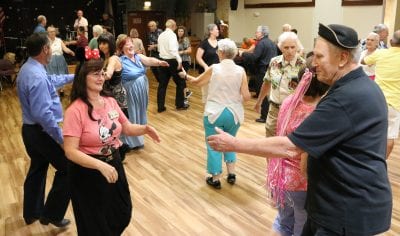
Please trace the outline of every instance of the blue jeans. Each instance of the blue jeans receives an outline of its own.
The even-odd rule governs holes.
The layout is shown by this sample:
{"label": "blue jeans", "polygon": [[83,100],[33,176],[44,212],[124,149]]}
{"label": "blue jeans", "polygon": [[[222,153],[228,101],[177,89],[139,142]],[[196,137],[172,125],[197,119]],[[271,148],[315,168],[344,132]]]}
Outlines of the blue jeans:
{"label": "blue jeans", "polygon": [[284,206],[278,205],[278,214],[273,224],[273,229],[279,232],[283,236],[300,236],[302,232],[305,223],[307,219],[307,214],[305,209],[306,191],[288,191],[285,193],[284,202]]}
{"label": "blue jeans", "polygon": [[[212,125],[209,121],[207,116],[204,116],[203,120],[205,131],[207,151],[207,170],[209,174],[213,175],[217,175],[222,173],[222,153],[213,150],[209,145],[207,141],[208,136],[216,134],[215,127],[217,127],[230,134],[233,136],[235,136],[240,126],[240,123],[235,124],[234,117],[229,109],[225,108],[221,114],[216,121]],[[231,163],[236,162],[236,152],[224,152],[224,162]]]}

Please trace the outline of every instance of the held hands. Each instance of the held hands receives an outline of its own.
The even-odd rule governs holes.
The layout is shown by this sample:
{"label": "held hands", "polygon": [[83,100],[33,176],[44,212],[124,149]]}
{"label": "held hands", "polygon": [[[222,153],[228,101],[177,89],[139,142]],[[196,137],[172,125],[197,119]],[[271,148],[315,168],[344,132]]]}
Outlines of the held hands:
{"label": "held hands", "polygon": [[187,77],[187,72],[185,71],[183,67],[182,66],[182,70],[177,74],[183,79],[185,79],[186,75]]}
{"label": "held hands", "polygon": [[101,163],[100,167],[98,169],[101,173],[106,179],[108,183],[116,183],[116,182],[118,179],[118,173],[114,167],[104,162],[100,161]]}
{"label": "held hands", "polygon": [[158,61],[158,66],[167,67],[169,66],[168,62],[161,60]]}
{"label": "held hands", "polygon": [[208,143],[211,147],[212,149],[216,151],[225,152],[234,151],[235,146],[236,138],[227,133],[216,127],[215,130],[217,133],[216,135],[212,135],[207,138]]}

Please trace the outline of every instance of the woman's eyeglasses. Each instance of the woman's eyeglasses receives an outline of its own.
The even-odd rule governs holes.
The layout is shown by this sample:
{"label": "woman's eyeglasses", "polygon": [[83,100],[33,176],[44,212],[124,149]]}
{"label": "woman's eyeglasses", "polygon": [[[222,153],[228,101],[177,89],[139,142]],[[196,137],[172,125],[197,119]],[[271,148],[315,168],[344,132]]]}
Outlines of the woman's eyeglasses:
{"label": "woman's eyeglasses", "polygon": [[106,74],[107,73],[103,70],[95,72],[88,73],[90,74],[88,75],[97,76],[95,77],[99,76],[103,76],[103,78]]}

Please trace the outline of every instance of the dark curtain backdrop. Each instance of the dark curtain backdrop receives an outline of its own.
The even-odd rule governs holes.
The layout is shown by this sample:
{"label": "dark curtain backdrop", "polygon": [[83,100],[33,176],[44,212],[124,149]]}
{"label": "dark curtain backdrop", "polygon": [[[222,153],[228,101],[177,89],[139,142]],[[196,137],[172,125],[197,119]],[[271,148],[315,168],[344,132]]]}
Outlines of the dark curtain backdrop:
{"label": "dark curtain backdrop", "polygon": [[122,33],[122,20],[121,13],[124,13],[125,9],[119,9],[117,1],[109,0],[84,0],[76,1],[54,0],[44,0],[40,1],[36,0],[7,0],[5,1],[1,1],[0,5],[3,9],[5,16],[3,28],[6,44],[8,51],[14,51],[14,48],[24,42],[25,38],[30,35],[37,24],[36,19],[38,15],[45,15],[47,19],[47,26],[53,25],[59,29],[59,37],[65,39],[66,29],[69,27],[72,31],[77,9],[81,9],[84,13],[84,17],[88,18],[89,26],[89,38],[91,38],[92,26],[96,24],[101,24],[102,14],[106,11],[114,17],[116,34]]}

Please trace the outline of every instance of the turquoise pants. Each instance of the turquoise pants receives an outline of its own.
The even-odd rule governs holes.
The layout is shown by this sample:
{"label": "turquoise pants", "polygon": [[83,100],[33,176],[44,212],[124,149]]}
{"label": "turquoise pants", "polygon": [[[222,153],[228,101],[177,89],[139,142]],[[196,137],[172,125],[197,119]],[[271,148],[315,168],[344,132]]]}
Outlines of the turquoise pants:
{"label": "turquoise pants", "polygon": [[[207,151],[207,170],[209,174],[213,175],[217,175],[222,173],[222,153],[213,150],[209,145],[207,139],[208,136],[216,134],[215,127],[217,127],[230,134],[233,136],[235,136],[240,126],[240,123],[235,124],[234,117],[229,109],[225,108],[213,125],[208,121],[208,117],[204,116],[203,120],[205,131]],[[236,162],[236,152],[224,152],[224,162],[231,163]]]}

